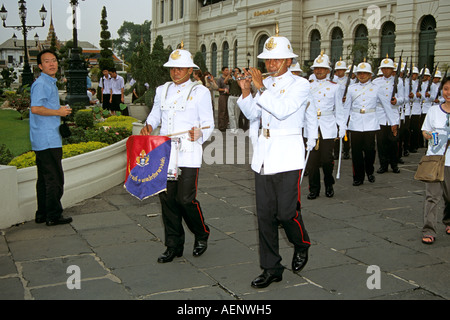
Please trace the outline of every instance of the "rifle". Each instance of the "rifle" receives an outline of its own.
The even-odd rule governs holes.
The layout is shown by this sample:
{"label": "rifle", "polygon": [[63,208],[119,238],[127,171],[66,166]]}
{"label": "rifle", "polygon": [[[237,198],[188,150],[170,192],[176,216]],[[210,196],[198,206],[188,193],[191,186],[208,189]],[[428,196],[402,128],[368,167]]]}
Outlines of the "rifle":
{"label": "rifle", "polygon": [[448,68],[447,68],[444,76],[441,81],[438,91],[434,100],[433,101],[437,100],[438,98],[441,94],[442,88],[443,90],[443,85],[444,81],[447,77]]}
{"label": "rifle", "polygon": [[397,94],[398,90],[398,80],[400,75],[401,69],[401,64],[403,52],[403,50],[402,50],[398,64],[395,77],[394,80],[394,85],[392,94],[391,98],[391,102],[394,99],[396,94]]}
{"label": "rifle", "polygon": [[409,84],[409,93],[413,92],[412,91],[412,82],[413,68],[414,68],[412,56],[411,57],[410,68],[409,81],[410,79]]}
{"label": "rifle", "polygon": [[332,61],[331,68],[330,77],[330,81],[333,81],[335,70],[335,62]]}
{"label": "rifle", "polygon": [[427,65],[425,64],[423,68],[421,74],[420,72],[418,86],[416,91],[416,95],[421,89],[422,83],[423,82],[423,78]]}
{"label": "rifle", "polygon": [[437,68],[439,64],[439,61],[434,68],[433,73],[431,76],[430,80],[429,80],[427,88],[426,93],[430,92],[431,88],[432,81],[434,78],[436,74]]}
{"label": "rifle", "polygon": [[405,85],[405,81],[408,75],[407,76],[407,71],[408,59],[410,58],[407,58],[404,69],[403,70],[403,74],[402,78],[403,82],[403,85]]}
{"label": "rifle", "polygon": [[348,92],[349,84],[350,86],[352,76],[353,74],[354,65],[354,61],[353,59],[352,64],[348,77],[345,88],[343,96],[343,102],[345,101],[347,92]]}

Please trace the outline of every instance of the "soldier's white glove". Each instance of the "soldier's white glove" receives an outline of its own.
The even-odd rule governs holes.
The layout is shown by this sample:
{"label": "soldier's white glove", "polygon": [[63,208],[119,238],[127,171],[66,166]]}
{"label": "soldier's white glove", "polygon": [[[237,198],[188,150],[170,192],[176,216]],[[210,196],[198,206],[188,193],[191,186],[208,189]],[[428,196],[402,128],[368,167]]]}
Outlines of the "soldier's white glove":
{"label": "soldier's white glove", "polygon": [[307,145],[306,150],[308,151],[312,151],[316,145],[316,139],[314,139],[308,138],[307,141]]}
{"label": "soldier's white glove", "polygon": [[345,137],[346,131],[345,127],[340,127],[339,130],[339,138],[341,139]]}

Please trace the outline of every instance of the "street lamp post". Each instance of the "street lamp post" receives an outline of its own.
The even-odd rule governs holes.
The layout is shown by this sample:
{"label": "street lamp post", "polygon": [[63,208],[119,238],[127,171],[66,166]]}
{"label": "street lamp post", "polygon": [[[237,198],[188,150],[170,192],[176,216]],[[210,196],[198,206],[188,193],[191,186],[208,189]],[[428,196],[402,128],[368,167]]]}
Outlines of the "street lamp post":
{"label": "street lamp post", "polygon": [[24,64],[22,76],[22,85],[31,85],[34,79],[29,63],[28,54],[27,41],[27,37],[28,31],[36,28],[45,26],[45,20],[47,12],[43,4],[39,12],[42,21],[42,25],[36,26],[27,26],[26,23],[27,9],[25,0],[18,0],[19,8],[19,14],[21,25],[13,26],[7,26],[6,21],[8,12],[3,4],[0,10],[0,16],[3,22],[3,27],[8,28],[14,28],[15,30],[22,31],[23,36],[24,40]]}
{"label": "street lamp post", "polygon": [[77,29],[77,17],[76,13],[79,0],[69,0],[72,7],[73,25],[73,47],[70,53],[69,66],[67,73],[67,91],[66,102],[70,105],[77,103],[84,103],[89,104],[89,99],[87,95],[87,78],[88,72],[86,68],[85,63],[81,57],[81,51],[78,46]]}

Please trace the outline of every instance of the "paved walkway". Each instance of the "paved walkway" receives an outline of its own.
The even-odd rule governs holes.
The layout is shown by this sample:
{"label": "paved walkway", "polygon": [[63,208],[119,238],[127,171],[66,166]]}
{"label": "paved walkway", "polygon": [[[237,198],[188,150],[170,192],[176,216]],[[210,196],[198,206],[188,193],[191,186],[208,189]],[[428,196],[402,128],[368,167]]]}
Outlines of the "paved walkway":
{"label": "paved walkway", "polygon": [[[430,247],[421,243],[422,209],[424,197],[424,184],[413,180],[413,173],[424,148],[406,158],[400,174],[388,173],[377,175],[375,184],[366,183],[359,187],[352,187],[351,160],[343,160],[341,179],[336,183],[334,198],[326,198],[323,193],[315,200],[307,200],[307,179],[303,180],[302,212],[306,227],[312,240],[309,263],[298,276],[289,271],[293,249],[280,228],[280,243],[285,269],[282,281],[261,290],[253,289],[249,284],[260,272],[254,198],[254,176],[249,165],[204,165],[200,172],[198,196],[211,231],[208,250],[202,257],[192,257],[193,235],[187,230],[184,256],[166,264],[157,264],[157,257],[165,250],[159,198],[155,197],[141,202],[127,193],[121,185],[113,186],[110,190],[65,210],[64,215],[73,217],[73,224],[52,227],[29,222],[0,231],[0,299],[129,299],[176,300],[183,299],[204,300],[372,299],[450,299],[450,237],[445,235],[444,227],[440,226],[436,243]],[[81,277],[80,289],[69,290],[67,283],[77,286],[70,279]]]}

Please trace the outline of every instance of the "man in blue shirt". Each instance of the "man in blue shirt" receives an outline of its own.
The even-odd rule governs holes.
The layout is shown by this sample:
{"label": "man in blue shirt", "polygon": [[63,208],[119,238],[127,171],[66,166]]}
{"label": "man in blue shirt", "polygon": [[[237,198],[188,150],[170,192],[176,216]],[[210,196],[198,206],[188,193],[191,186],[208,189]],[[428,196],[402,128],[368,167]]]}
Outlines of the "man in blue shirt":
{"label": "man in blue shirt", "polygon": [[71,114],[71,108],[60,105],[58,91],[56,84],[57,80],[55,76],[58,69],[58,61],[55,53],[50,50],[43,50],[38,54],[37,59],[38,66],[41,70],[41,74],[31,87],[30,137],[32,148],[36,155],[36,161],[38,176],[36,188],[37,196],[37,210],[35,219],[36,223],[41,223],[45,222],[49,226],[70,223],[73,218],[63,218],[62,213],[63,209],[60,201],[63,194],[64,176],[61,162],[62,158],[62,140],[59,130],[61,118]]}

